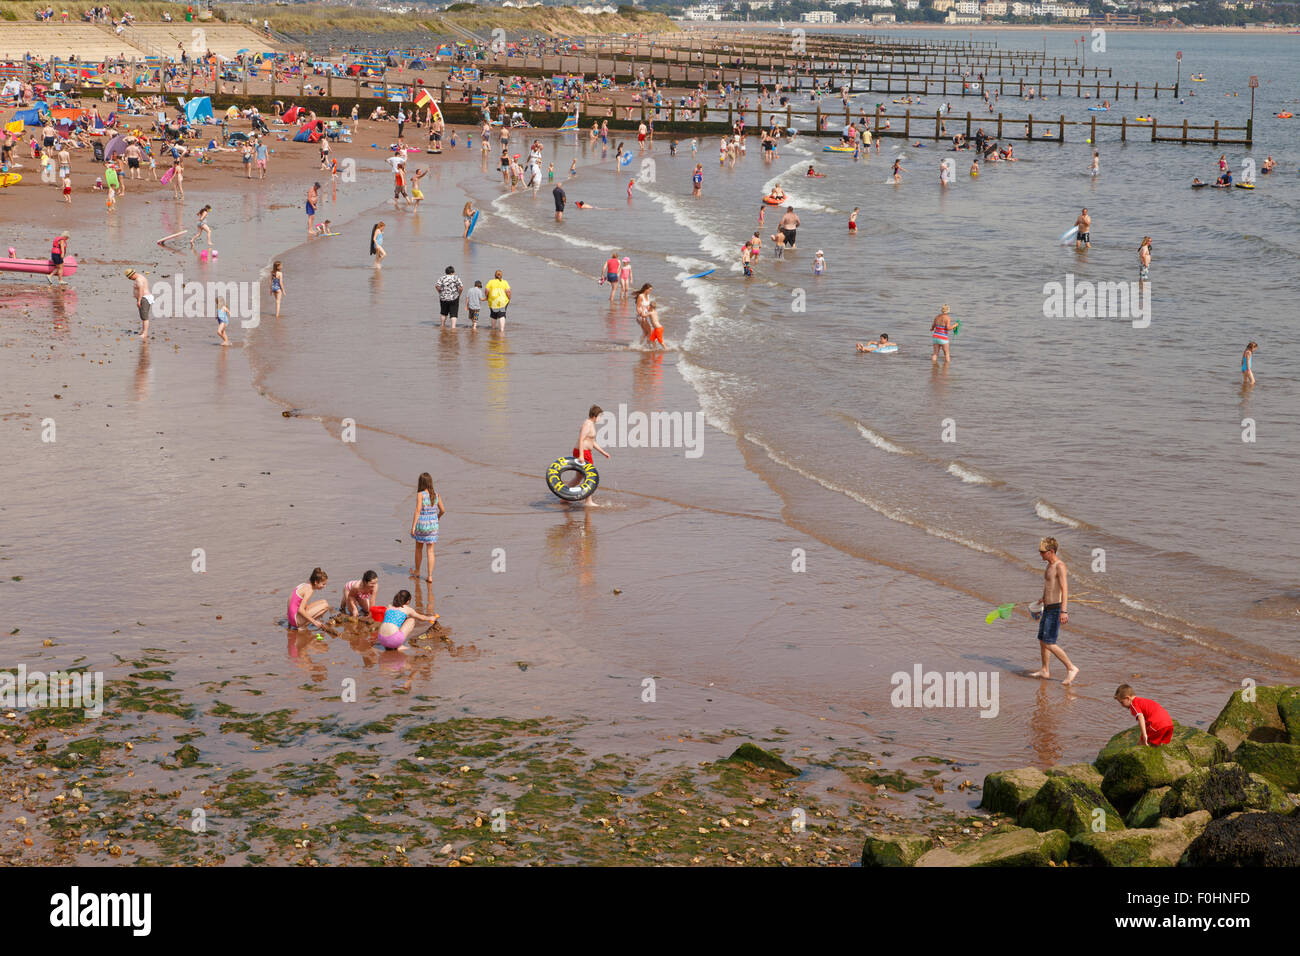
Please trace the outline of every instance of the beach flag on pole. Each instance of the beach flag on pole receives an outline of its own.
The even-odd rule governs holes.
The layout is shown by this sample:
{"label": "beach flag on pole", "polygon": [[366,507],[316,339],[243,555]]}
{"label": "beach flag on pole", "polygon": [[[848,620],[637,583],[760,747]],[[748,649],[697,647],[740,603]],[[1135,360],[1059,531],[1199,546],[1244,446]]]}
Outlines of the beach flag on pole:
{"label": "beach flag on pole", "polygon": [[431,111],[431,118],[442,119],[442,115],[438,105],[427,89],[421,87],[415,101],[416,108],[423,108],[428,107]]}

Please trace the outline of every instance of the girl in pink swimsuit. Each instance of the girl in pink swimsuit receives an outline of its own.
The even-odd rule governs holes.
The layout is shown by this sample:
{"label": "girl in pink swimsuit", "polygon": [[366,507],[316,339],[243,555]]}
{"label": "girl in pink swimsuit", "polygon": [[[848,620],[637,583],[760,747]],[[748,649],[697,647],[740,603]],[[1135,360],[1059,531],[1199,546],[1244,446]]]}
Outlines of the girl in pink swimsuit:
{"label": "girl in pink swimsuit", "polygon": [[372,570],[367,570],[360,579],[350,581],[345,584],[340,611],[349,615],[368,614],[377,596],[378,580],[378,573]]}
{"label": "girl in pink swimsuit", "polygon": [[632,279],[632,270],[629,257],[623,257],[621,261],[621,266],[619,272],[619,278],[620,292],[622,297],[626,298],[630,292],[630,287]]}
{"label": "girl in pink swimsuit", "polygon": [[298,585],[292,592],[288,602],[288,626],[292,628],[307,626],[321,626],[319,615],[329,609],[329,600],[321,599],[312,602],[311,597],[315,592],[324,588],[328,581],[328,576],[321,568],[317,567],[312,571],[309,581]]}

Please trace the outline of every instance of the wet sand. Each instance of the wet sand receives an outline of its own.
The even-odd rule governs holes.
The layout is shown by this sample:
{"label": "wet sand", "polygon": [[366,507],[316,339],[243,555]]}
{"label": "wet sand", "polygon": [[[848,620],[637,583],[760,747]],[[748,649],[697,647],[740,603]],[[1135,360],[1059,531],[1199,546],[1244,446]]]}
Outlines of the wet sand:
{"label": "wet sand", "polygon": [[[434,699],[443,715],[574,720],[569,739],[587,752],[628,755],[660,769],[719,759],[745,739],[776,739],[787,752],[830,762],[842,746],[879,753],[900,764],[925,753],[958,761],[938,802],[969,809],[978,798],[953,786],[1002,766],[1087,760],[1126,721],[1110,699],[1114,675],[1139,677],[1149,647],[1097,631],[1084,613],[1068,632],[1087,679],[1074,690],[1016,675],[1038,664],[1032,623],[1022,616],[973,632],[991,601],[803,533],[799,516],[824,490],[784,487],[736,439],[709,428],[702,458],[684,462],[680,450],[619,451],[601,469],[600,510],[564,507],[542,485],[544,466],[567,447],[588,403],[694,409],[697,397],[676,370],[677,353],[658,356],[594,341],[591,308],[565,291],[582,278],[516,242],[506,215],[531,198],[487,210],[472,243],[459,239],[462,202],[500,193],[473,148],[454,157],[412,157],[433,167],[419,214],[392,211],[391,174],[370,142],[391,142],[392,126],[364,130],[335,154],[358,158],[358,178],[322,207],[342,236],[305,242],[301,202],[316,167],[316,148],[278,142],[267,184],[246,184],[233,153],[215,170],[187,167],[185,212],[162,188],[132,189],[113,214],[83,191],[69,212],[47,187],[0,194],[20,255],[41,255],[65,225],[82,264],[68,291],[50,292],[40,276],[0,282],[6,388],[4,482],[5,661],[48,670],[80,664],[124,681],[151,655],[167,661],[168,687],[197,708],[192,718],[150,714],[151,732],[174,737],[201,730],[203,762],[229,771],[336,753],[340,739],[315,721],[354,726],[386,718],[395,693]],[[447,506],[432,592],[421,582],[416,605],[439,612],[450,654],[367,654],[363,643],[284,632],[287,595],[317,564],[330,572],[329,597],[369,566],[380,572],[380,600],[411,584],[408,527],[416,474],[431,471]],[[218,347],[210,319],[156,320],[151,344],[141,345],[123,269],[143,266],[159,277],[258,281],[273,258],[284,259],[287,297],[277,322],[263,281],[261,325],[230,329],[236,348]],[[447,260],[477,276],[502,267],[516,292],[507,335],[438,332],[431,290],[419,301],[395,277],[418,269],[430,285]],[[1001,675],[1000,720],[983,720],[977,711],[891,708],[891,673],[925,669],[993,670]],[[1182,691],[1161,701],[1183,722],[1235,681],[1191,659],[1178,663]],[[248,735],[224,733],[221,707],[289,711],[302,727],[259,748]],[[187,225],[211,201],[219,265],[159,249],[152,240]],[[365,253],[370,224],[388,222],[385,268],[377,275]],[[355,354],[378,349],[391,356],[388,375],[359,374]],[[609,317],[600,337],[631,342],[635,327],[626,309]],[[406,746],[396,736],[379,741],[380,753],[400,758]],[[337,701],[345,678],[356,679],[358,704]],[[340,441],[342,418],[358,423],[356,443]],[[41,442],[43,419],[55,419],[57,441]],[[1007,576],[1032,593],[1033,570]],[[495,548],[504,549],[505,572],[493,571]],[[806,552],[807,571],[795,571],[796,548]],[[201,547],[207,570],[192,570]]]}

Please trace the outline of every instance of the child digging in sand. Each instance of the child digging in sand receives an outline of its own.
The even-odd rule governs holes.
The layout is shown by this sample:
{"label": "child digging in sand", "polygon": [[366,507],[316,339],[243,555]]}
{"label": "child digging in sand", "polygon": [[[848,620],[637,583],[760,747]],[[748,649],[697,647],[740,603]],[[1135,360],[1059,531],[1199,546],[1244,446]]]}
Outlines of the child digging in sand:
{"label": "child digging in sand", "polygon": [[349,581],[344,586],[343,597],[340,607],[341,612],[354,616],[368,614],[377,595],[378,583],[378,573],[372,570],[367,570],[360,579]]}
{"label": "child digging in sand", "polygon": [[416,611],[410,606],[411,596],[410,591],[400,590],[393,598],[380,625],[376,638],[377,642],[387,650],[402,650],[412,631],[417,620],[432,624],[438,620],[439,615],[426,616]]}
{"label": "child digging in sand", "polygon": [[1156,746],[1167,744],[1172,740],[1173,722],[1166,710],[1153,700],[1137,697],[1129,684],[1122,684],[1116,690],[1114,698],[1136,718],[1140,733],[1140,738],[1143,745]]}

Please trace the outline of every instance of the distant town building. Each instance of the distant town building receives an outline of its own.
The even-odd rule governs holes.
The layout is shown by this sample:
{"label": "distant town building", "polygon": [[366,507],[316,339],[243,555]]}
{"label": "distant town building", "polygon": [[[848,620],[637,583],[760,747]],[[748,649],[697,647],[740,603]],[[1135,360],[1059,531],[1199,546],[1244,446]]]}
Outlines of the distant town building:
{"label": "distant town building", "polygon": [[952,10],[955,6],[957,0],[932,0],[931,7],[937,12],[943,12]]}
{"label": "distant town building", "polygon": [[985,17],[1006,17],[1008,10],[1008,4],[1002,0],[989,0],[981,5],[980,10],[981,14]]}
{"label": "distant town building", "polygon": [[837,22],[837,16],[833,11],[827,10],[820,10],[818,11],[812,11],[802,14],[801,19],[803,22],[821,24],[833,24]]}
{"label": "distant town building", "polygon": [[706,3],[684,8],[683,14],[685,19],[697,21],[722,20],[722,5],[718,3]]}
{"label": "distant town building", "polygon": [[872,23],[891,23],[896,22],[896,15],[892,13],[876,13],[872,15]]}
{"label": "distant town building", "polygon": [[963,14],[954,9],[949,9],[944,21],[946,24],[969,25],[979,24],[982,18],[978,15]]}

